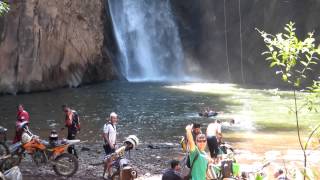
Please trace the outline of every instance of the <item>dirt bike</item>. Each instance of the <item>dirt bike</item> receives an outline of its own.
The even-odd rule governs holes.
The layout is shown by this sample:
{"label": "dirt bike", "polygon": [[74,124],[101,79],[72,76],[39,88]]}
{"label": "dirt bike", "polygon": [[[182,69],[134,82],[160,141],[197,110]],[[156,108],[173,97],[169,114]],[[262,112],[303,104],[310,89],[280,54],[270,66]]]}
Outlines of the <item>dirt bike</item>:
{"label": "dirt bike", "polygon": [[66,152],[68,147],[80,142],[80,140],[58,140],[53,143],[41,139],[37,136],[31,133],[28,127],[28,122],[24,122],[19,125],[23,132],[20,144],[18,143],[7,148],[11,157],[19,158],[13,162],[19,164],[25,153],[30,155],[37,166],[48,164],[52,164],[54,172],[58,175],[63,176],[69,177],[73,175],[77,172],[78,168],[78,162],[77,158],[73,155]]}
{"label": "dirt bike", "polygon": [[[129,135],[124,142],[124,145],[119,148],[113,153],[105,157],[102,163],[98,163],[92,164],[90,165],[99,165],[103,164],[104,166],[103,177],[104,179],[119,180],[132,180],[136,178],[137,178],[137,171],[131,166],[130,166],[129,162],[130,161],[125,158],[124,159],[125,152],[130,150],[134,148],[138,145],[139,141],[139,139],[134,135]],[[108,163],[111,163],[112,173],[109,177],[105,177],[108,166]]]}

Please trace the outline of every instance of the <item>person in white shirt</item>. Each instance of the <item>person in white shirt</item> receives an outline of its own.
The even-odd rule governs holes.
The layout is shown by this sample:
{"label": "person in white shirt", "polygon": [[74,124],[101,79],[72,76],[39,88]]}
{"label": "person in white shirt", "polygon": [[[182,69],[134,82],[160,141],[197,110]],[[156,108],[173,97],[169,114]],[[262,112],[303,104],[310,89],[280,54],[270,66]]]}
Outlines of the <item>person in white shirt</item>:
{"label": "person in white shirt", "polygon": [[103,128],[103,136],[104,142],[105,142],[103,147],[105,151],[106,155],[108,155],[114,152],[115,152],[116,139],[116,135],[117,131],[116,128],[116,124],[118,120],[117,114],[115,112],[111,112],[113,113],[110,113],[109,122],[106,123]]}
{"label": "person in white shirt", "polygon": [[217,163],[217,156],[219,152],[219,146],[218,141],[221,141],[222,136],[221,129],[221,124],[219,120],[215,120],[214,122],[209,124],[207,128],[206,134],[207,136],[207,142],[210,153],[211,158],[213,158]]}
{"label": "person in white shirt", "polygon": [[[116,130],[116,126],[118,119],[118,117],[116,113],[115,112],[111,112],[109,118],[106,119],[110,121],[106,123],[103,128],[103,135],[104,143],[103,147],[105,151],[106,156],[115,152],[116,138],[117,131]],[[108,172],[108,179],[112,178],[111,177],[112,163],[112,158],[108,158],[106,164],[106,168]]]}

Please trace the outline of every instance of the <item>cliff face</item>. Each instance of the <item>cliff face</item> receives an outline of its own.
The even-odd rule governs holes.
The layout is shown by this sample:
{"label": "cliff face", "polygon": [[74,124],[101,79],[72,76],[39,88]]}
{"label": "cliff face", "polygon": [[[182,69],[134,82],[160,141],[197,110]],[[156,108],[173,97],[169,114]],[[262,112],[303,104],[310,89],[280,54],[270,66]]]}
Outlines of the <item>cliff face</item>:
{"label": "cliff face", "polygon": [[67,86],[74,87],[81,84],[113,79],[117,76],[111,60],[113,55],[113,41],[112,27],[108,15],[105,10],[105,0],[20,0],[13,3],[9,13],[0,19],[0,24],[4,24],[0,28],[0,92],[7,92],[12,93],[45,90]]}
{"label": "cliff face", "polygon": [[[118,50],[113,32],[112,22],[106,0],[14,0],[10,12],[0,19],[0,93],[10,93],[46,90],[67,86],[74,87],[82,84],[114,79],[121,76],[117,71],[117,66],[120,62],[112,63]],[[315,37],[320,37],[320,22],[316,19],[320,14],[320,4],[318,0],[303,1],[299,0],[244,0],[222,1],[203,0],[199,1],[189,0],[170,0],[172,11],[175,16],[183,46],[186,64],[199,64],[202,76],[208,78],[223,81],[268,84],[279,84],[279,78],[275,78],[274,71],[268,68],[268,64],[260,54],[266,49],[261,38],[254,28],[258,28],[274,34],[278,32],[283,32],[284,25],[290,21],[296,22],[297,33],[300,38],[304,38],[307,32],[315,31]],[[320,70],[317,66],[316,71]]]}
{"label": "cliff face", "polygon": [[[320,22],[317,18],[320,14],[320,2],[317,0],[304,1],[300,0],[231,0],[233,1],[223,0],[216,1],[210,0],[203,0],[199,1],[189,0],[170,0],[178,24],[181,37],[183,43],[186,60],[191,61],[197,61],[200,65],[203,75],[211,79],[215,79],[225,81],[253,83],[266,84],[279,84],[280,78],[276,78],[273,70],[269,69],[267,63],[261,53],[266,50],[263,40],[257,32],[255,28],[274,34],[284,31],[284,25],[290,21],[296,22],[297,33],[299,38],[305,38],[308,32],[314,31],[319,43],[320,31]],[[227,62],[227,58],[226,51],[227,51],[229,62]],[[320,67],[313,67],[319,71]],[[230,75],[227,71],[229,66]],[[241,51],[241,42],[242,44],[242,54]],[[225,31],[227,35],[225,38]]]}

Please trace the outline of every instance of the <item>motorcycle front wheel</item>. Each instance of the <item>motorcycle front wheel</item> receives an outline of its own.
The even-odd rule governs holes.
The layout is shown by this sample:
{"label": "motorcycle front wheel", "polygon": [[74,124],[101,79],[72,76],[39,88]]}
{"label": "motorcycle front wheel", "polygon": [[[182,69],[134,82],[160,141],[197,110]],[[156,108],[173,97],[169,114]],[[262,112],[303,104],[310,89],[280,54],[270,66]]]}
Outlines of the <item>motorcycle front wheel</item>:
{"label": "motorcycle front wheel", "polygon": [[68,153],[64,153],[60,155],[54,160],[53,169],[57,175],[69,177],[73,176],[77,171],[78,169],[78,162],[77,158],[73,155]]}

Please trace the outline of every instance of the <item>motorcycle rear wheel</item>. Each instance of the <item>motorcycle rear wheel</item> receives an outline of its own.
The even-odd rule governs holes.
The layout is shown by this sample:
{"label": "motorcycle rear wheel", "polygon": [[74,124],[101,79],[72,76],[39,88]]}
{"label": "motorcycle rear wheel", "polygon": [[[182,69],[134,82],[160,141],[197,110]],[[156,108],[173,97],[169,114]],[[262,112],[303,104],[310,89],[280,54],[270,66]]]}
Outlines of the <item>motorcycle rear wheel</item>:
{"label": "motorcycle rear wheel", "polygon": [[56,174],[61,176],[70,177],[74,175],[77,171],[79,166],[77,158],[73,155],[68,153],[64,153],[60,155],[54,160],[54,162],[53,169]]}

